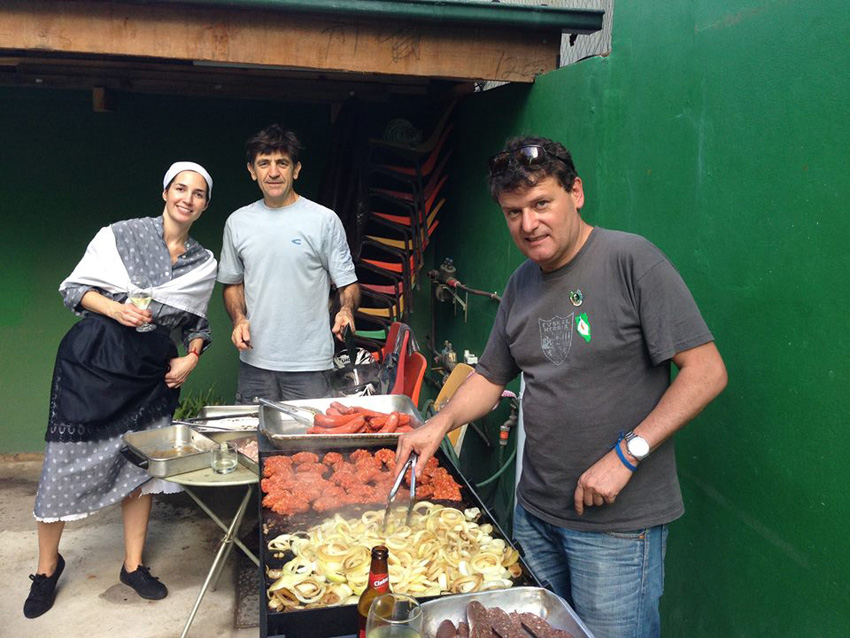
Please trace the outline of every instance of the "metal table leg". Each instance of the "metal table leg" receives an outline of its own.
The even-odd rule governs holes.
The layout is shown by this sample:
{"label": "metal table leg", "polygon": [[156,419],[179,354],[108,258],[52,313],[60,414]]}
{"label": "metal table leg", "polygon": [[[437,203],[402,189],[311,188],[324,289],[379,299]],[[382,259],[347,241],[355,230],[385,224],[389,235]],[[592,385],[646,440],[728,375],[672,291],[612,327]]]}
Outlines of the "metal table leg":
{"label": "metal table leg", "polygon": [[237,539],[236,534],[240,528],[243,517],[247,510],[247,504],[250,500],[252,494],[253,486],[249,486],[246,496],[244,497],[245,507],[240,506],[235,519],[231,525],[231,529],[235,531],[231,534],[229,531],[222,542],[226,545],[224,553],[222,558],[219,562],[215,571],[211,584],[211,589],[216,592],[218,580],[232,550],[234,544]]}
{"label": "metal table leg", "polygon": [[[219,526],[221,530],[227,532],[228,528],[214,512],[187,486],[183,484],[183,489],[210,518]],[[245,555],[256,565],[259,566],[259,559],[253,552],[244,545],[241,540],[234,536],[233,543],[242,550]],[[249,487],[249,492],[251,491],[252,487]]]}
{"label": "metal table leg", "polygon": [[[181,635],[181,638],[186,637],[203,598],[212,581],[216,579],[233,544],[239,540],[234,537],[250,502],[253,489],[250,485],[233,519],[220,543],[214,560]],[[206,512],[212,516],[208,510],[194,494],[187,490],[190,495]],[[255,558],[251,552],[240,543],[237,543],[249,557]],[[220,521],[213,517],[219,525]]]}

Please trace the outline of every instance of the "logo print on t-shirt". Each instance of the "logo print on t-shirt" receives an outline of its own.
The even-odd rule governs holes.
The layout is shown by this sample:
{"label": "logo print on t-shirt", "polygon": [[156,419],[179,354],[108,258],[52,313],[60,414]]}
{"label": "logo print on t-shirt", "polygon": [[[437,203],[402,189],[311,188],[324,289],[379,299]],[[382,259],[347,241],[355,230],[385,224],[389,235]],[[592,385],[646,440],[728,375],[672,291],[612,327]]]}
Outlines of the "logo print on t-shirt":
{"label": "logo print on t-shirt", "polygon": [[567,317],[555,316],[548,320],[538,318],[542,350],[547,358],[556,365],[560,365],[567,359],[571,345],[573,330],[574,312]]}

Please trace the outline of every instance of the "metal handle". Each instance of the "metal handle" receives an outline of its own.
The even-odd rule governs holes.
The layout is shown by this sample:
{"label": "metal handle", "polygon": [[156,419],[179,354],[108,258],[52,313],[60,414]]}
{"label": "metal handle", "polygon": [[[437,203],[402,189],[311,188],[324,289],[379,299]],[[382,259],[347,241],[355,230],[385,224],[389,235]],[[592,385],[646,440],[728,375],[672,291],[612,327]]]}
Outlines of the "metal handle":
{"label": "metal handle", "polygon": [[120,453],[132,463],[137,466],[143,469],[148,469],[149,463],[149,459],[138,454],[127,446],[125,446],[120,449]]}
{"label": "metal handle", "polygon": [[299,408],[281,403],[258,397],[257,401],[262,405],[276,410],[287,415],[300,422],[312,426],[313,424],[313,413],[307,410],[303,410]]}
{"label": "metal handle", "polygon": [[389,493],[384,518],[382,525],[382,531],[385,531],[389,514],[392,504],[409,466],[412,470],[411,481],[411,491],[410,502],[408,506],[407,524],[409,524],[415,492],[415,469],[418,456],[416,453],[411,453],[404,465],[401,471],[397,477]]}
{"label": "metal handle", "polygon": [[410,489],[410,494],[406,519],[406,526],[410,525],[414,503],[415,503],[416,483],[416,468],[418,457],[416,454],[411,454],[411,462],[410,466],[411,470]]}

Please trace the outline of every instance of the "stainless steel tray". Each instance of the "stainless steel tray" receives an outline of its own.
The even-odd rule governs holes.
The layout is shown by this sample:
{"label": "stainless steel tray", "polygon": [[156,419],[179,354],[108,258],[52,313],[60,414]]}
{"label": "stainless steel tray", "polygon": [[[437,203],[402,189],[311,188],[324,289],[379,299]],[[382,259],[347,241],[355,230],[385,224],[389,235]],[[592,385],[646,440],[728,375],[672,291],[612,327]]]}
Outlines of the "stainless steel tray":
{"label": "stainless steel tray", "polygon": [[163,478],[208,467],[210,463],[211,451],[216,445],[214,441],[186,425],[178,424],[158,429],[139,432],[129,432],[123,435],[124,442],[132,454],[141,459],[140,465],[146,469],[154,477]]}
{"label": "stainless steel tray", "polygon": [[[275,448],[283,450],[307,450],[317,448],[326,448],[331,444],[337,447],[380,442],[392,447],[398,434],[394,433],[334,434],[307,434],[308,426],[277,410],[262,404],[259,408],[259,430]],[[324,411],[335,401],[347,406],[358,406],[380,412],[397,411],[411,416],[411,425],[415,428],[422,425],[422,418],[411,399],[405,395],[371,395],[373,396],[332,398],[286,401],[286,404],[301,408]]]}
{"label": "stainless steel tray", "polygon": [[486,607],[499,607],[509,613],[515,611],[520,613],[529,612],[540,616],[555,628],[567,631],[575,638],[593,638],[593,634],[584,624],[565,600],[544,588],[532,587],[516,587],[508,589],[445,596],[422,603],[423,619],[423,638],[434,638],[441,622],[447,619],[452,621],[456,626],[459,621],[466,621],[466,607],[472,601],[477,601]]}
{"label": "stainless steel tray", "polygon": [[203,407],[195,418],[182,422],[184,423],[191,422],[194,429],[203,432],[245,432],[256,431],[258,426],[258,405],[215,405]]}

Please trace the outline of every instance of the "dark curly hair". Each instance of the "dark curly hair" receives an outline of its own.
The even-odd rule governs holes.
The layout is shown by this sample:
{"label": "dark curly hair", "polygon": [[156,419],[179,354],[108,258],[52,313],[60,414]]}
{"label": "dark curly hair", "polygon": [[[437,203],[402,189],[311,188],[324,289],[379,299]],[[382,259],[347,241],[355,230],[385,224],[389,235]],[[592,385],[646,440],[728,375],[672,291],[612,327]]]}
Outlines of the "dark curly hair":
{"label": "dark curly hair", "polygon": [[494,174],[492,170],[488,175],[488,184],[491,196],[496,202],[501,193],[514,191],[520,188],[530,188],[546,177],[555,177],[565,190],[569,191],[578,175],[570,153],[562,144],[547,138],[527,136],[508,138],[502,152],[510,153],[526,146],[541,146],[545,152],[539,164],[532,166],[526,166],[512,158],[508,160],[503,170]]}
{"label": "dark curly hair", "polygon": [[248,163],[252,165],[259,154],[271,154],[275,152],[286,153],[291,158],[293,165],[299,163],[299,154],[303,147],[293,131],[286,130],[277,124],[272,124],[250,138],[246,143],[246,154]]}

